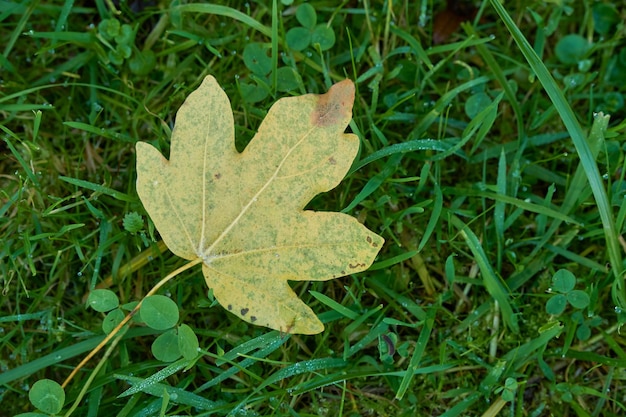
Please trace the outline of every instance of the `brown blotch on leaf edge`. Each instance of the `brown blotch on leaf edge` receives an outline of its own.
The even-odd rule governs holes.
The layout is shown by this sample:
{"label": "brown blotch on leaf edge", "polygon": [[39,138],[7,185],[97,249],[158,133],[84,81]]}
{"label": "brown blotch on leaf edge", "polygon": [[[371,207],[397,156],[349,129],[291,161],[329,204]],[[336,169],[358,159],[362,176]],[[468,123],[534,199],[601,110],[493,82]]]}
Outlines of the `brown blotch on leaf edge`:
{"label": "brown blotch on leaf edge", "polygon": [[317,104],[311,115],[311,124],[315,126],[322,127],[331,126],[343,120],[344,118],[349,120],[351,116],[355,93],[354,83],[350,80],[346,79],[332,86],[327,93],[317,96]]}
{"label": "brown blotch on leaf edge", "polygon": [[244,316],[249,312],[249,308],[243,308],[242,310],[241,308],[241,312],[240,310],[242,316]]}
{"label": "brown blotch on leaf edge", "polygon": [[251,316],[251,318],[250,318],[252,322],[254,322],[258,319],[257,318],[256,316]]}
{"label": "brown blotch on leaf edge", "polygon": [[232,304],[229,304],[227,307],[228,310],[231,311],[233,307]]}

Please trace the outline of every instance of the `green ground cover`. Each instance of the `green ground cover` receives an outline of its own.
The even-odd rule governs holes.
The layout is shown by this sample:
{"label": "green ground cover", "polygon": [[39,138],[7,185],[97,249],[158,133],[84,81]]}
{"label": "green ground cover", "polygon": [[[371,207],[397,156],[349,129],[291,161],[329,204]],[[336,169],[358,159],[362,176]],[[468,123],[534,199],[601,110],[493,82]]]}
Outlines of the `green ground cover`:
{"label": "green ground cover", "polygon": [[[625,145],[626,49],[623,6],[601,1],[482,1],[464,11],[433,1],[264,1],[218,5],[180,1],[137,2],[0,0],[0,298],[0,414],[100,416],[207,415],[262,416],[549,416],[625,416],[626,341],[622,335],[626,304],[623,232],[626,218]],[[159,291],[175,302],[167,330],[139,321],[123,331],[77,373],[62,391],[58,387],[104,335],[159,280],[186,262],[166,250],[136,193],[135,142],[148,141],[167,153],[176,110],[208,73],[214,76],[231,99],[239,151],[250,141],[271,105],[281,97],[326,91],[333,83],[349,77],[356,83],[356,99],[350,128],[361,140],[361,154],[339,187],[312,200],[309,209],[349,213],[387,240],[374,265],[365,272],[326,282],[297,282],[291,286],[325,323],[326,331],[314,336],[291,335],[244,323],[215,303],[199,268],[190,269]],[[200,350],[171,347],[179,336],[198,341]],[[104,289],[95,300],[86,298],[95,288]]]}

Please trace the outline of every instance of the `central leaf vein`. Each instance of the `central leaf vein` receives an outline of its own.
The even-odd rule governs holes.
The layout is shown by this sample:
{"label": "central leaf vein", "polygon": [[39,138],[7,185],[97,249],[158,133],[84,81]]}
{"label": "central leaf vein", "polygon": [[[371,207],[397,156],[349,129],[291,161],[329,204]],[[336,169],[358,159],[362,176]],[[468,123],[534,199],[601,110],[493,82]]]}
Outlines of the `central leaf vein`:
{"label": "central leaf vein", "polygon": [[215,240],[201,256],[205,259],[210,257],[221,240],[225,238],[240,220],[245,215],[252,205],[277,177],[284,164],[289,158],[296,148],[300,146],[305,139],[309,136],[314,129],[312,127],[296,143],[293,147],[291,147],[273,173],[263,186],[259,190],[248,202],[242,209],[237,216]]}

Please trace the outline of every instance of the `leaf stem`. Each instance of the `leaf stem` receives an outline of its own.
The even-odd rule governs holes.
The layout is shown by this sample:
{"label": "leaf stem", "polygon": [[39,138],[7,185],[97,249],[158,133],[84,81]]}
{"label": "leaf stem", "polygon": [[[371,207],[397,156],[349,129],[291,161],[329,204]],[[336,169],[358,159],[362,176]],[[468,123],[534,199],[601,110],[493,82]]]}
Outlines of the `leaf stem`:
{"label": "leaf stem", "polygon": [[87,392],[93,381],[100,370],[117,345],[123,338],[127,330],[123,330],[113,341],[98,364],[92,372],[83,386],[71,408],[67,412],[64,417],[70,417],[76,409]]}
{"label": "leaf stem", "polygon": [[193,267],[202,262],[202,258],[198,258],[192,261],[191,261],[170,273],[155,285],[124,318],[97,346],[78,364],[62,384],[64,389],[81,368],[111,340],[130,320],[139,310],[144,299],[155,294],[159,289],[173,278],[183,272]]}

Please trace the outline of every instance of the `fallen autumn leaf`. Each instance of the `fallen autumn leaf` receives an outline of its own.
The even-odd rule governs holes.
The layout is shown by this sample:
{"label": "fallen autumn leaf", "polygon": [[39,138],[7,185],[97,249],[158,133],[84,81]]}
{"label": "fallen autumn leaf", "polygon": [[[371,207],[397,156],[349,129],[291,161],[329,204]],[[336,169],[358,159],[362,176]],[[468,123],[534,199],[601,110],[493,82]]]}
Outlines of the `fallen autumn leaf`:
{"label": "fallen autumn leaf", "polygon": [[305,205],[316,195],[336,187],[347,172],[358,151],[359,141],[356,135],[343,133],[352,116],[354,85],[349,79],[333,85],[327,94],[282,98],[272,106],[253,139],[241,154],[235,149],[233,116],[228,98],[212,76],[207,76],[199,88],[189,96],[179,110],[172,135],[170,160],[165,159],[157,149],[147,143],[137,142],[137,192],[167,246],[176,255],[189,260],[201,259],[206,282],[221,305],[245,321],[289,333],[316,334],[325,328],[310,308],[299,299],[289,286],[287,280],[329,280],[368,269],[384,242],[383,238],[372,232],[352,217],[345,214],[304,210]]}

